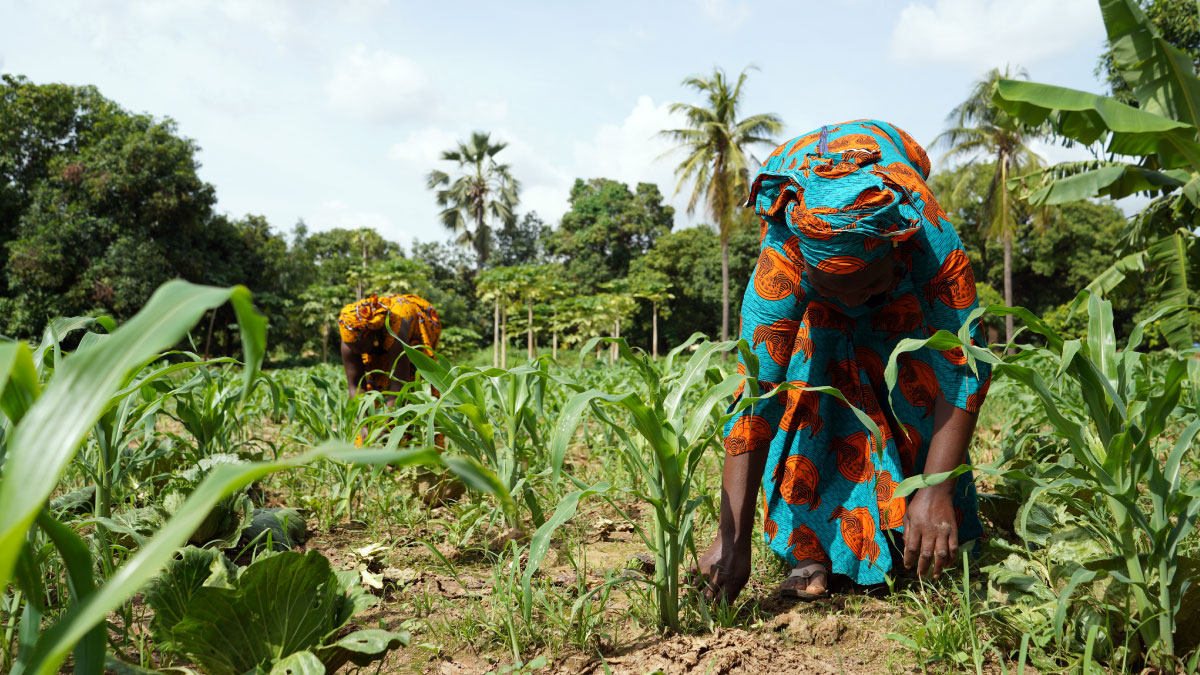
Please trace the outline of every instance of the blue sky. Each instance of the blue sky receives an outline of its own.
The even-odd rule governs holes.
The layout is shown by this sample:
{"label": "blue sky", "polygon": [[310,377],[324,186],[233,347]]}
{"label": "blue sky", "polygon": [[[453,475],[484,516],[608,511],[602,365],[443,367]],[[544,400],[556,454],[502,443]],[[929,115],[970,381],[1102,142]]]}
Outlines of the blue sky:
{"label": "blue sky", "polygon": [[[780,141],[826,123],[868,116],[895,122],[927,145],[943,127],[946,115],[991,66],[1024,66],[1035,80],[1100,92],[1093,70],[1105,36],[1096,0],[857,0],[775,3],[714,0],[667,2],[390,2],[383,0],[288,2],[281,0],[0,0],[0,71],[26,75],[35,81],[92,84],[130,110],[176,119],[180,132],[200,144],[201,177],[215,185],[222,212],[265,215],[277,230],[288,230],[302,217],[312,229],[371,226],[401,243],[445,239],[423,177],[433,168],[449,169],[437,156],[474,129],[488,130],[511,145],[501,154],[524,185],[521,211],[534,210],[556,225],[574,178],[605,176],[629,182],[652,181],[671,197],[673,161],[658,158],[671,147],[653,134],[674,124],[666,108],[671,101],[700,102],[679,84],[689,74],[709,74],[716,65],[735,72],[753,63],[742,113],[777,112],[788,126]],[[677,208],[676,228],[704,220],[683,215],[684,193],[670,199]],[[1040,149],[1051,162],[1079,154],[1048,145]]]}

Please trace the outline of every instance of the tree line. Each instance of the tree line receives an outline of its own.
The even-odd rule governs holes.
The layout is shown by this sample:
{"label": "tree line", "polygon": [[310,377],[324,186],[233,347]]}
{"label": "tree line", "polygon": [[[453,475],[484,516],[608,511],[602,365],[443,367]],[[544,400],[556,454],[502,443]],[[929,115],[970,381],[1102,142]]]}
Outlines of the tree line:
{"label": "tree line", "polygon": [[[443,153],[443,169],[430,170],[426,183],[450,240],[400,246],[368,228],[311,232],[301,220],[286,232],[259,215],[232,217],[215,212],[216,190],[197,176],[196,142],[180,136],[172,120],[127,111],[92,87],[34,83],[20,76],[3,75],[0,95],[0,335],[35,339],[54,316],[108,314],[119,320],[131,316],[163,281],[178,277],[205,284],[247,284],[270,319],[270,342],[278,360],[306,354],[326,359],[336,343],[336,312],[342,305],[370,293],[418,293],[434,303],[445,324],[444,349],[454,355],[492,346],[495,363],[507,361],[508,349],[569,348],[593,336],[619,334],[651,352],[679,342],[695,331],[721,337],[735,331],[742,293],[758,256],[758,229],[740,202],[757,161],[753,149],[774,147],[783,121],[773,113],[739,116],[748,70],[729,78],[718,68],[710,77],[690,77],[683,84],[701,95],[702,104],[675,104],[687,127],[662,132],[680,144],[677,191],[688,191],[688,208],[712,223],[677,230],[674,211],[655,184],[630,185],[604,177],[577,178],[555,228],[536,213],[520,210],[520,183],[503,160],[504,144],[479,131]],[[1047,218],[997,192],[997,173],[1013,169],[1011,147],[1002,135],[1039,133],[996,117],[970,100],[953,113],[945,138],[948,150],[969,160],[930,179],[974,263],[983,299],[999,301],[1006,286],[1009,300],[1055,319],[1081,286],[1114,261],[1124,217],[1113,205],[1084,201],[1059,207]],[[232,312],[215,310],[193,338],[195,350],[211,355],[234,353],[237,348]],[[1136,297],[1124,304],[1130,319],[1137,310]]]}

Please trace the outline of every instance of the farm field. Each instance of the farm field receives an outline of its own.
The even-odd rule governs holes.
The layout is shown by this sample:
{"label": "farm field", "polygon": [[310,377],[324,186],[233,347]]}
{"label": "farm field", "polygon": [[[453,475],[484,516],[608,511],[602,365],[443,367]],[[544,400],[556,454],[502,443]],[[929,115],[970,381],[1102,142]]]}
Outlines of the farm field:
{"label": "farm field", "polygon": [[[161,289],[145,312],[109,334],[104,321],[59,321],[46,349],[7,349],[6,414],[22,421],[5,436],[5,494],[51,484],[53,500],[36,518],[3,605],[5,617],[44,616],[42,632],[7,618],[5,670],[33,662],[42,672],[86,657],[90,639],[117,672],[186,668],[235,673],[274,662],[274,669],[357,663],[370,672],[944,672],[1050,672],[1079,668],[1128,670],[1135,661],[1169,653],[1195,661],[1197,587],[1187,584],[1200,557],[1200,537],[1187,525],[1200,500],[1200,469],[1194,452],[1200,383],[1196,358],[1115,349],[1106,302],[1092,298],[1093,332],[1084,343],[1044,335],[1049,345],[994,360],[999,373],[974,448],[989,537],[941,579],[929,584],[900,573],[885,587],[839,591],[831,601],[806,604],[782,600],[776,589],[784,569],[759,545],[752,584],[733,607],[702,601],[689,586],[690,551],[712,537],[721,459],[719,426],[731,389],[748,382],[720,357],[738,344],[694,341],[655,361],[617,341],[617,363],[596,362],[591,344],[553,364],[548,357],[506,369],[454,366],[412,354],[425,379],[407,387],[391,410],[373,394],[348,400],[339,370],[330,366],[263,371],[199,359],[189,352],[152,353],[135,336],[164,301],[193,314],[155,321],[181,334],[203,305],[227,294],[179,283]],[[1084,387],[1101,363],[1109,363],[1128,423],[1150,431],[1114,463],[1119,441],[1102,442],[1103,410]],[[98,411],[71,426],[38,412],[54,400]],[[53,451],[67,432],[87,436],[77,453]],[[1137,605],[1138,572],[1155,585],[1145,608]],[[256,326],[248,313],[243,337],[253,365]],[[1112,485],[1082,480],[1101,466],[1115,479]],[[47,456],[63,463],[61,481],[44,472]],[[1125,555],[1121,541],[1133,541],[1137,555]],[[365,429],[368,447],[351,445]],[[992,353],[969,346],[976,359]]]}
{"label": "farm field", "polygon": [[[1032,673],[1200,675],[1200,3],[1189,0],[921,0],[805,4],[781,41],[777,14],[740,0],[651,3],[630,12],[570,3],[495,3],[469,11],[403,3],[138,2],[14,4],[0,32],[0,675],[315,675],[341,673],[611,675]],[[951,563],[936,579],[904,568],[904,557]],[[715,54],[728,63],[679,79],[683,62],[707,64]],[[803,59],[778,50],[802,32]],[[1040,66],[1036,80],[1010,54]]]}

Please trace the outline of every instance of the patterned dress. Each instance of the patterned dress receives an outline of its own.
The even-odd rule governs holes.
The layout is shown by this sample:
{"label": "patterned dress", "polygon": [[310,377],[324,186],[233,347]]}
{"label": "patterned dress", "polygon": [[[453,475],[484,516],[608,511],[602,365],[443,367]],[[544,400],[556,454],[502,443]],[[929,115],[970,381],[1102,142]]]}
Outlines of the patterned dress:
{"label": "patterned dress", "polygon": [[[367,374],[364,384],[364,390],[385,391],[392,381],[388,374],[395,365],[388,362],[387,353],[395,343],[394,333],[407,344],[430,354],[436,349],[443,328],[436,311],[428,301],[416,295],[392,295],[380,296],[373,294],[362,300],[347,305],[339,312],[339,333],[343,342],[354,344],[368,339],[373,342],[360,354]],[[408,333],[401,332],[407,319]]]}
{"label": "patterned dress", "polygon": [[[860,584],[881,583],[892,566],[884,530],[901,530],[907,501],[892,496],[899,481],[922,472],[933,429],[935,402],[940,395],[958,408],[977,413],[990,381],[990,369],[980,362],[977,376],[968,367],[961,350],[937,351],[927,348],[899,356],[898,384],[889,407],[883,369],[900,339],[926,337],[941,328],[956,334],[976,305],[974,276],[957,234],[925,184],[930,165],[924,151],[903,131],[880,121],[859,121],[826,127],[783,144],[768,159],[755,181],[750,200],[762,218],[760,258],[743,298],[741,336],[751,342],[760,362],[759,379],[764,391],[784,381],[800,386],[832,385],[876,422],[883,434],[884,452],[875,452],[870,435],[846,404],[827,394],[789,390],[747,409],[726,425],[724,445],[730,455],[759,451],[769,453],[762,484],[765,537],[773,551],[793,565],[809,557]],[[865,250],[889,246],[897,264],[891,288],[855,308],[816,294],[802,270],[806,240],[828,246],[823,234],[835,214],[863,249],[861,233],[872,227],[864,213],[878,213],[863,202],[889,202],[891,225],[880,226],[894,241],[865,240]],[[952,499],[962,542],[982,535],[972,475],[960,476]],[[855,173],[855,191],[833,207],[814,205],[815,178],[840,180]],[[829,256],[831,260],[863,261],[852,256]],[[824,271],[826,266],[810,258],[810,263]]]}

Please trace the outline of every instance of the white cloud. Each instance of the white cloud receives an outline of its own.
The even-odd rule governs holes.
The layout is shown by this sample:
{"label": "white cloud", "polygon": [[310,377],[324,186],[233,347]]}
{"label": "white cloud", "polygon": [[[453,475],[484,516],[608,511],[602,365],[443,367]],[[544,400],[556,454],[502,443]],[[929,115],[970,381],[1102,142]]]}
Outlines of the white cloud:
{"label": "white cloud", "polygon": [[460,138],[457,134],[437,128],[430,127],[422,130],[411,132],[406,139],[392,145],[388,151],[388,158],[400,162],[423,173],[433,168],[443,151],[454,148]]}
{"label": "white cloud", "polygon": [[632,189],[638,182],[655,183],[666,200],[676,208],[677,223],[690,225],[690,220],[684,212],[689,185],[685,187],[677,197],[673,196],[677,181],[673,172],[681,158],[673,151],[674,143],[658,134],[661,130],[684,127],[683,119],[669,113],[669,103],[655,104],[650,96],[643,95],[620,124],[609,123],[600,126],[589,142],[576,142],[573,147],[575,165],[587,171],[583,178],[604,177],[628,183]]}
{"label": "white cloud", "polygon": [[726,31],[734,31],[747,21],[752,13],[751,7],[743,0],[697,0],[704,15]]}
{"label": "white cloud", "polygon": [[356,210],[350,205],[338,199],[333,199],[321,203],[306,221],[314,231],[324,231],[335,228],[353,229],[364,228],[373,228],[386,238],[396,240],[405,245],[411,244],[411,235],[395,224],[388,216],[377,212]]}
{"label": "white cloud", "polygon": [[935,0],[932,6],[925,0],[910,2],[902,11],[890,39],[890,57],[912,63],[934,63],[965,66],[974,69],[1001,67],[1007,64],[1029,67],[1042,60],[1072,51],[1086,43],[1100,44],[1105,34],[1100,12],[1094,0]]}
{"label": "white cloud", "polygon": [[324,87],[331,106],[354,116],[374,121],[393,121],[420,116],[434,105],[436,97],[427,77],[419,64],[405,56],[384,50],[368,50],[364,45],[358,45],[345,52],[335,65]]}

